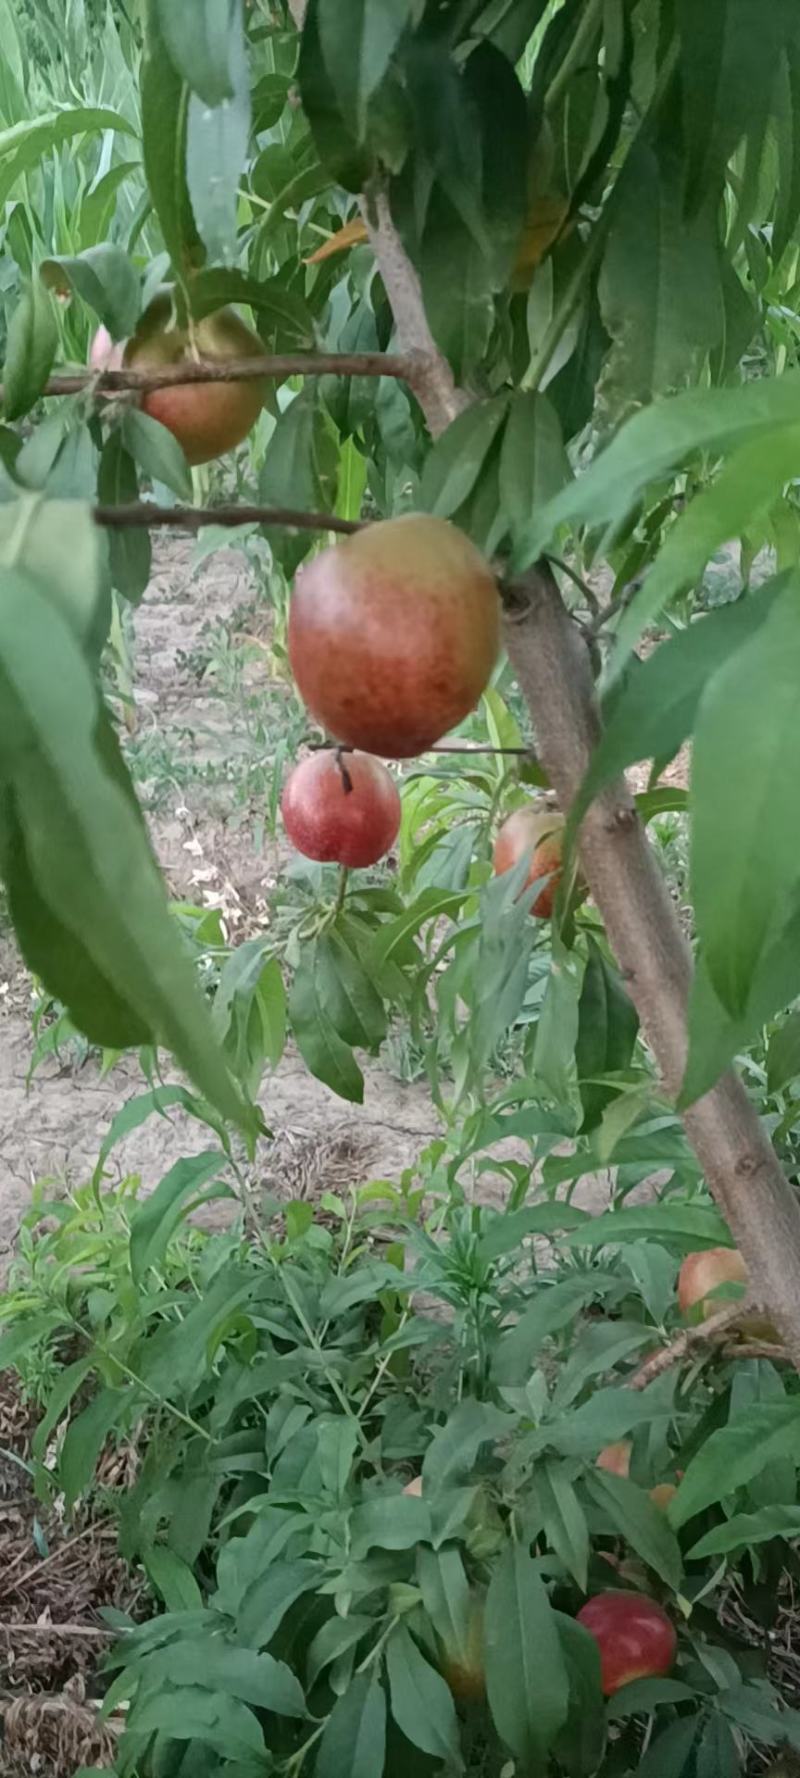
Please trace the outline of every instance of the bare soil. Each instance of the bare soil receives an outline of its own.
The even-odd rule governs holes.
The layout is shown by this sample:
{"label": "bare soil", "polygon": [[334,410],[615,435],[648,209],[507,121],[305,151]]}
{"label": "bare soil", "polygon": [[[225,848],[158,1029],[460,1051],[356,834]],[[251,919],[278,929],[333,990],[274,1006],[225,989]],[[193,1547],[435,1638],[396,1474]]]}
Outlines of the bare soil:
{"label": "bare soil", "polygon": [[[283,843],[263,835],[263,793],[259,787],[243,801],[239,765],[252,760],[253,746],[242,711],[249,691],[266,679],[266,647],[252,613],[253,590],[245,557],[233,549],[220,550],[192,573],[191,548],[183,539],[160,542],[152,584],[135,618],[135,733],[129,740],[155,848],[174,896],[198,906],[221,909],[231,939],[242,938],[268,922],[267,899],[287,854]],[[87,1179],[110,1121],[126,1100],[146,1088],[136,1058],[125,1059],[103,1079],[95,1056],[82,1057],[69,1045],[60,1057],[46,1058],[28,1084],[32,1049],[30,983],[9,934],[0,932],[0,1267],[6,1262],[35,1181],[47,1179],[56,1193]],[[396,1081],[377,1063],[366,1062],[364,1107],[349,1107],[311,1076],[291,1045],[278,1070],[264,1085],[261,1097],[266,1121],[280,1139],[282,1152],[303,1152],[305,1173],[310,1173],[309,1146],[334,1147],[339,1185],[345,1152],[356,1178],[396,1176],[441,1128],[426,1088]],[[150,1119],[115,1149],[108,1163],[111,1178],[137,1173],[151,1189],[177,1157],[208,1147],[208,1130],[178,1112]],[[238,628],[241,636],[253,639],[242,688],[232,700],[224,695],[212,652],[221,637]],[[271,1174],[269,1144],[262,1145],[258,1174]]]}

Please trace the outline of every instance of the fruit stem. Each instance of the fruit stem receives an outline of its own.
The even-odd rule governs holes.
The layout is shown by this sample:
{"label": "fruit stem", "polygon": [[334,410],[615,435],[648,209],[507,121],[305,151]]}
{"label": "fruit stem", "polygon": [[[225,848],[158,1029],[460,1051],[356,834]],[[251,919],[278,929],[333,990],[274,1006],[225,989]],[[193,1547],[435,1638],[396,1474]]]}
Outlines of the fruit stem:
{"label": "fruit stem", "polygon": [[347,795],[351,794],[353,790],[353,784],[351,775],[346,765],[344,756],[348,750],[340,746],[336,748],[336,760],[341,776],[344,793]]}
{"label": "fruit stem", "polygon": [[349,875],[349,870],[347,866],[341,865],[339,871],[339,877],[337,893],[332,912],[332,923],[336,920],[344,905],[347,890]]}

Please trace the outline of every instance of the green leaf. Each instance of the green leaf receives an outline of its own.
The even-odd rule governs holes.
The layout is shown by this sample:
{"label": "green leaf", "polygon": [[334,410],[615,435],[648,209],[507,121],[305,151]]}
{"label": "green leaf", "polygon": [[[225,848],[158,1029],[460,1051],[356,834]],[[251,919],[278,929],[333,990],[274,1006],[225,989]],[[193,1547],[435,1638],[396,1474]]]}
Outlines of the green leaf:
{"label": "green leaf", "polygon": [[800,1712],[781,1707],[777,1695],[769,1687],[745,1684],[718,1692],[718,1707],[750,1736],[767,1745],[785,1744],[800,1750]]}
{"label": "green leaf", "polygon": [[215,1150],[180,1159],[166,1173],[151,1196],[136,1206],[130,1238],[129,1249],[131,1273],[136,1283],[141,1285],[149,1269],[160,1265],[172,1236],[187,1212],[186,1199],[201,1188],[212,1177],[227,1165],[225,1156]]}
{"label": "green leaf", "polygon": [[571,958],[563,957],[557,961],[552,957],[537,1025],[533,1059],[534,1074],[545,1083],[556,1102],[570,1103],[574,1094],[575,1047],[577,1039],[580,984],[578,973]]}
{"label": "green leaf", "polygon": [[484,1231],[478,1239],[477,1254],[481,1260],[491,1260],[519,1248],[524,1238],[538,1234],[551,1236],[564,1230],[580,1226],[588,1214],[575,1206],[563,1203],[545,1203],[526,1207],[518,1211],[484,1212]]}
{"label": "green leaf", "polygon": [[636,1769],[636,1778],[687,1778],[689,1770],[688,1762],[697,1738],[702,1718],[698,1715],[676,1721],[656,1738]]}
{"label": "green leaf", "polygon": [[767,1020],[800,991],[800,916],[795,914],[777,940],[767,951],[755,975],[746,1014],[740,1019],[732,1018],[722,1006],[710,983],[703,953],[699,953],[691,993],[689,1015],[689,1054],[679,1105],[683,1109],[708,1090],[735,1055],[742,1051]]}
{"label": "green leaf", "polygon": [[800,1407],[795,1400],[754,1403],[723,1427],[711,1433],[690,1463],[669,1508],[669,1523],[678,1528],[707,1507],[729,1497],[756,1477],[772,1462],[787,1457],[800,1464]]}
{"label": "green leaf", "polygon": [[215,1032],[223,1042],[234,1072],[252,1095],[260,1083],[265,1061],[275,1068],[284,1053],[286,1038],[287,1000],[280,963],[268,953],[268,941],[259,936],[238,946],[223,964],[214,1001],[212,1016]]}
{"label": "green leaf", "polygon": [[610,1721],[623,1720],[627,1717],[654,1712],[660,1705],[675,1704],[692,1701],[697,1695],[696,1691],[684,1684],[669,1677],[635,1680],[627,1683],[607,1702],[606,1711]]}
{"label": "green leaf", "polygon": [[459,1549],[452,1544],[436,1551],[420,1545],[417,1552],[416,1571],[425,1609],[436,1633],[449,1658],[458,1666],[469,1669],[474,1656],[471,1634],[474,1611],[472,1596]]}
{"label": "green leaf", "polygon": [[304,110],[309,122],[319,156],[330,177],[355,194],[362,191],[369,176],[370,160],[344,118],[334,85],[327,68],[321,43],[320,22],[321,0],[309,0],[306,10],[298,66],[298,75]]}
{"label": "green leaf", "polygon": [[351,1271],[331,1275],[320,1294],[320,1311],[323,1316],[333,1318],[343,1314],[358,1304],[375,1298],[379,1293],[388,1289],[396,1290],[404,1285],[403,1273],[391,1264],[379,1261],[371,1262],[367,1260]]}
{"label": "green leaf", "polygon": [[730,1237],[723,1219],[714,1207],[687,1203],[675,1200],[605,1212],[564,1237],[569,1244],[590,1247],[623,1245],[630,1241],[653,1240],[687,1251],[729,1243]]}
{"label": "green leaf", "polygon": [[593,756],[571,819],[576,825],[590,802],[603,786],[638,759],[671,759],[693,728],[699,703],[713,672],[754,634],[770,613],[787,580],[781,574],[754,592],[701,616],[655,648],[645,661],[633,660],[625,681],[619,683],[605,730]]}
{"label": "green leaf", "polygon": [[315,1778],[380,1778],[384,1767],[386,1735],[386,1700],[382,1686],[373,1675],[366,1673],[355,1677],[344,1694],[337,1701],[325,1727],[315,1765]]}
{"label": "green leaf", "polygon": [[757,0],[709,0],[700,9],[690,0],[678,0],[677,21],[681,41],[680,74],[685,152],[686,205],[691,215],[709,195],[715,200],[720,196],[726,164],[748,126],[762,130],[782,41],[788,32],[790,12],[779,6],[764,11]]}
{"label": "green leaf", "polygon": [[170,60],[161,32],[159,16],[164,0],[148,0],[147,32],[140,79],[143,157],[149,191],[177,280],[184,281],[192,267],[202,262],[203,251],[192,210],[186,175],[186,151],[189,93],[187,85]]}
{"label": "green leaf", "polygon": [[151,1041],[151,1029],[103,970],[98,967],[79,933],[69,928],[41,895],[32,871],[13,794],[7,791],[0,806],[0,873],[5,881],[11,916],[22,955],[31,970],[46,984],[50,992],[68,1009],[73,1024],[93,1042],[108,1049],[121,1049]]}
{"label": "green leaf", "polygon": [[471,51],[464,66],[463,83],[472,105],[480,137],[481,163],[480,192],[484,224],[492,249],[492,285],[495,290],[506,290],[517,259],[526,213],[531,130],[526,96],[511,59],[484,36]]}
{"label": "green leaf", "polygon": [[[112,584],[119,593],[133,604],[138,604],[149,583],[152,555],[149,532],[143,527],[111,527],[107,533]],[[113,506],[133,504],[139,499],[139,481],[134,461],[123,442],[122,431],[119,427],[111,432],[106,440],[101,454],[98,475],[98,497],[101,504]]]}
{"label": "green leaf", "polygon": [[[796,694],[800,664],[800,576],[792,575],[768,618],[750,643],[715,674],[700,705],[695,731],[692,779],[692,887],[698,932],[711,982],[722,1004],[734,1017],[744,1013],[757,965],[786,922],[800,871],[793,831],[800,816],[800,718]],[[735,779],[730,771],[733,758],[737,763]]]}
{"label": "green leaf", "polygon": [[553,1395],[553,1411],[561,1414],[582,1394],[587,1383],[593,1378],[610,1374],[616,1366],[636,1356],[641,1348],[652,1340],[652,1331],[640,1321],[631,1321],[615,1316],[609,1316],[602,1319],[590,1319],[579,1329],[569,1356],[560,1373]]}
{"label": "green leaf", "polygon": [[496,1049],[521,1012],[528,984],[529,961],[534,940],[535,923],[531,920],[526,899],[519,895],[519,874],[505,873],[491,879],[482,889],[477,943],[471,957],[469,980],[461,984],[460,991],[469,1012],[467,1032],[467,1065],[462,1073],[456,1067],[456,1083],[461,1093],[482,1076]]}
{"label": "green leaf", "polygon": [[444,191],[437,187],[430,202],[425,229],[417,260],[430,327],[439,349],[449,361],[457,381],[469,377],[483,361],[491,331],[494,310],[491,291],[490,262],[484,248]]}
{"label": "green leaf", "polygon": [[492,1373],[495,1382],[500,1386],[515,1386],[525,1382],[536,1367],[540,1348],[545,1340],[575,1320],[584,1306],[597,1295],[599,1280],[591,1275],[565,1278],[553,1283],[541,1282],[533,1300],[512,1328],[502,1334],[493,1358]]}
{"label": "green leaf", "polygon": [[[302,1687],[288,1665],[267,1654],[225,1643],[219,1637],[179,1641],[153,1655],[150,1660],[158,1682],[176,1686],[191,1685],[201,1676],[205,1688],[227,1694],[255,1707],[286,1717],[303,1718],[307,1714]],[[148,1569],[151,1563],[155,1550],[148,1558]]]}
{"label": "green leaf", "polygon": [[800,425],[772,430],[768,436],[746,441],[732,455],[714,483],[695,498],[672,527],[643,588],[620,619],[615,643],[614,668],[617,673],[647,626],[655,621],[673,595],[698,581],[709,558],[732,536],[740,536],[749,528],[758,526],[773,506],[785,483],[791,479],[800,449]]}
{"label": "green leaf", "polygon": [[575,1057],[584,1116],[581,1132],[591,1131],[598,1124],[607,1105],[616,1095],[615,1087],[598,1083],[594,1077],[621,1072],[628,1067],[634,1051],[639,1024],[638,1014],[623,986],[619,971],[608,960],[596,941],[590,935],[588,939],[589,952],[578,1010],[578,1030]]}
{"label": "green leaf", "polygon": [[678,157],[656,150],[640,134],[628,154],[614,193],[614,212],[598,285],[603,321],[614,343],[606,374],[609,391],[628,402],[643,401],[685,382],[699,360],[721,337],[723,321],[716,228],[716,199],[689,221],[682,212],[682,165]]}
{"label": "green leaf", "polygon": [[688,1553],[688,1559],[694,1560],[727,1553],[777,1538],[792,1539],[800,1537],[800,1507],[793,1505],[765,1505],[755,1512],[736,1514],[722,1525],[716,1526],[698,1541]]}
{"label": "green leaf", "polygon": [[364,1079],[350,1047],[337,1031],[324,1007],[315,964],[316,946],[304,946],[290,992],[288,1006],[289,1022],[300,1052],[313,1075],[322,1081],[341,1097],[357,1103],[363,1103]]}
{"label": "green leaf", "polygon": [[74,291],[87,303],[115,340],[123,340],[133,333],[140,314],[141,300],[140,276],[129,257],[120,247],[107,243],[89,249],[74,257],[52,257],[44,260],[40,267],[40,275],[47,288],[68,296]]}
{"label": "green leaf", "polygon": [[24,292],[13,311],[8,326],[4,372],[4,411],[8,420],[18,419],[28,412],[40,395],[51,373],[58,345],[58,331],[53,304],[38,277]]}
{"label": "green leaf", "polygon": [[314,324],[306,304],[296,292],[287,290],[277,278],[255,279],[236,268],[211,267],[198,272],[193,276],[189,292],[192,313],[198,320],[228,304],[247,304],[257,315],[259,331],[271,351],[304,349],[314,344]]}
{"label": "green leaf", "polygon": [[380,83],[409,20],[411,12],[411,0],[319,0],[317,12],[319,37],[326,67],[345,121],[358,140],[364,139],[368,102]]}
{"label": "green leaf", "polygon": [[722,452],[780,428],[796,425],[800,391],[800,374],[793,372],[774,379],[760,379],[733,389],[693,390],[647,408],[628,419],[590,467],[534,516],[524,545],[517,553],[517,566],[527,566],[546,549],[562,524],[602,526],[615,533],[632,514],[643,491],[696,451]]}
{"label": "green leaf", "polygon": [[571,477],[571,470],[564,446],[559,419],[550,399],[545,394],[516,392],[512,398],[501,447],[499,474],[500,501],[514,542],[523,535],[530,522],[531,511],[554,497]]}
{"label": "green leaf", "polygon": [[402,914],[382,924],[376,932],[365,961],[370,972],[376,975],[391,961],[397,961],[399,953],[407,949],[408,943],[428,922],[449,915],[455,915],[464,904],[465,893],[439,890],[432,887],[424,890]]}
{"label": "green leaf", "polygon": [[[99,658],[107,634],[109,618],[109,592],[103,558],[102,535],[92,521],[90,508],[78,500],[42,500],[36,496],[20,504],[10,503],[0,509],[0,561],[23,568],[33,576],[70,625],[80,644],[95,658]],[[35,518],[29,519],[35,508]]]}
{"label": "green leaf", "polygon": [[406,1628],[399,1624],[387,1642],[386,1661],[391,1713],[399,1728],[412,1745],[446,1763],[452,1769],[461,1769],[460,1739],[453,1698],[446,1681],[423,1656]]}
{"label": "green leaf", "polygon": [[[230,88],[215,106],[201,96],[194,79],[187,77],[194,88],[189,102],[186,141],[186,174],[191,207],[199,233],[211,260],[232,261],[237,255],[238,190],[242,181],[250,135],[250,89],[241,0],[227,0],[228,20],[222,67]],[[219,0],[206,0],[206,15],[210,7],[219,13]],[[161,0],[163,29],[165,0]]]}
{"label": "green leaf", "polygon": [[781,62],[775,98],[779,167],[777,206],[773,225],[771,248],[776,266],[794,233],[800,211],[800,126],[798,122],[800,90],[800,46],[790,38],[785,47],[785,57]]}
{"label": "green leaf", "polygon": [[126,451],[147,477],[165,484],[181,499],[190,502],[192,498],[192,484],[191,473],[182,449],[174,435],[161,423],[138,409],[130,408],[125,412],[119,434],[121,449]]}
{"label": "green leaf", "polygon": [[695,1756],[695,1778],[739,1778],[743,1768],[739,1746],[729,1725],[721,1715],[714,1713],[706,1722]]}
{"label": "green leaf", "polygon": [[172,0],[156,0],[158,22],[167,52],[175,70],[208,107],[217,107],[233,96],[233,79],[230,66],[232,40],[241,29],[241,0]]}
{"label": "green leaf", "polygon": [[[145,1565],[150,1581],[162,1598],[167,1611],[191,1610],[203,1607],[202,1594],[190,1567],[165,1544],[156,1544],[145,1554]],[[198,1669],[196,1663],[189,1673],[185,1672],[175,1683],[189,1683],[196,1678]],[[167,1677],[165,1671],[160,1667],[160,1677]],[[206,1654],[209,1645],[203,1644]],[[160,1663],[163,1655],[157,1657]]]}
{"label": "green leaf", "polygon": [[771,1035],[767,1052],[767,1087],[770,1094],[778,1093],[800,1075],[800,1011],[789,1014]]}
{"label": "green leaf", "polygon": [[245,1592],[238,1612],[237,1631],[239,1641],[247,1646],[259,1649],[265,1647],[273,1638],[291,1605],[306,1592],[319,1586],[323,1575],[319,1563],[300,1558],[292,1561],[275,1561],[261,1574],[257,1575]]}
{"label": "green leaf", "polygon": [[315,959],[316,979],[322,1005],[338,1035],[349,1045],[377,1051],[387,1032],[387,1019],[382,1000],[363,966],[334,927],[317,940]]}
{"label": "green leaf", "polygon": [[452,1410],[444,1426],[437,1429],[425,1455],[422,1472],[426,1486],[438,1489],[460,1482],[471,1469],[482,1444],[494,1442],[510,1432],[514,1424],[513,1417],[493,1405],[467,1397]]}
{"label": "green leaf", "polygon": [[[46,1411],[38,1421],[31,1445],[32,1455],[39,1460],[43,1459],[47,1451],[50,1436],[86,1378],[94,1368],[94,1357],[90,1355],[77,1360],[60,1371],[58,1378],[48,1396]],[[0,1354],[9,1336],[0,1337]]]}
{"label": "green leaf", "polygon": [[346,1618],[334,1617],[323,1624],[309,1646],[307,1656],[307,1682],[310,1690],[327,1666],[356,1645],[367,1633],[376,1631],[378,1625],[373,1617],[351,1613]]}
{"label": "green leaf", "polygon": [[252,1764],[254,1757],[263,1766],[265,1751],[263,1732],[255,1715],[239,1700],[205,1690],[198,1686],[186,1686],[170,1692],[160,1691],[147,1697],[134,1708],[130,1726],[137,1735],[148,1737],[158,1731],[168,1739],[191,1742],[195,1740],[220,1752],[226,1761],[239,1760]]}
{"label": "green leaf", "polygon": [[593,1778],[600,1769],[606,1742],[606,1713],[603,1707],[600,1651],[595,1638],[574,1619],[556,1611],[554,1615],[566,1662],[569,1680],[569,1704],[567,1720],[554,1741],[555,1758],[565,1767],[570,1778]]}
{"label": "green leaf", "polygon": [[684,1573],[679,1545],[663,1511],[654,1504],[644,1490],[628,1479],[600,1470],[586,1472],[584,1484],[593,1501],[606,1512],[617,1530],[648,1566],[674,1591],[678,1591]]}
{"label": "green leaf", "polygon": [[[329,439],[315,390],[309,385],[282,413],[269,441],[259,477],[259,500],[267,505],[298,507],[308,510],[328,510],[333,503],[326,453]],[[287,573],[293,573],[312,543],[311,534],[288,536],[280,542],[280,559]]]}
{"label": "green leaf", "polygon": [[50,151],[76,136],[97,133],[107,130],[119,132],[132,136],[136,134],[134,126],[117,112],[105,107],[68,107],[40,114],[30,119],[26,119],[0,132],[0,201],[3,205],[17,183]]}
{"label": "green leaf", "polygon": [[8,1369],[15,1365],[18,1359],[50,1334],[56,1328],[61,1325],[62,1317],[56,1310],[32,1316],[25,1316],[15,1325],[0,1332],[0,1372]]}
{"label": "green leaf", "polygon": [[40,897],[85,948],[96,967],[157,1040],[169,1044],[202,1089],[224,1114],[240,1122],[244,1111],[217,1048],[189,958],[182,951],[128,775],[112,731],[100,713],[97,687],[67,623],[30,577],[5,570],[0,603],[0,757],[14,793],[27,862]]}
{"label": "green leaf", "polygon": [[508,1544],[496,1564],[489,1585],[484,1619],[486,1686],[491,1713],[497,1731],[529,1778],[545,1778],[548,1752],[567,1717],[569,1685],[567,1668],[556,1621],[536,1565],[526,1548],[519,1544]]}
{"label": "green leaf", "polygon": [[577,1497],[573,1483],[563,1464],[555,1460],[547,1459],[536,1468],[534,1486],[537,1506],[541,1514],[544,1533],[549,1545],[560,1558],[582,1592],[586,1592],[589,1555],[589,1534],[584,1512]]}
{"label": "green leaf", "polygon": [[509,397],[505,394],[474,402],[452,421],[435,441],[425,460],[420,491],[420,503],[425,510],[443,517],[452,517],[473,492],[490,449],[509,411]]}
{"label": "green leaf", "polygon": [[576,1409],[570,1407],[561,1418],[540,1426],[530,1439],[532,1451],[551,1448],[565,1456],[588,1458],[596,1456],[606,1444],[625,1437],[638,1426],[667,1419],[669,1410],[664,1404],[664,1397],[654,1384],[640,1393],[613,1386],[597,1389],[593,1395]]}
{"label": "green leaf", "polygon": [[70,1422],[59,1456],[58,1472],[68,1511],[72,1508],[79,1497],[88,1487],[93,1477],[96,1465],[106,1440],[113,1427],[124,1417],[136,1410],[136,1394],[129,1388],[124,1391],[107,1388],[100,1391],[80,1414]]}

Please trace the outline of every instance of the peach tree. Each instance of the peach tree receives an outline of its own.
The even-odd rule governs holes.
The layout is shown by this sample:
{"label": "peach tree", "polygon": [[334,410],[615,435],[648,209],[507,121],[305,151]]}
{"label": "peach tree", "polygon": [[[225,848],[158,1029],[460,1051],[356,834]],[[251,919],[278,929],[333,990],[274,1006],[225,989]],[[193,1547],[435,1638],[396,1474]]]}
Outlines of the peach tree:
{"label": "peach tree", "polygon": [[[323,588],[315,542],[421,512],[462,532],[490,570],[503,610],[505,657],[461,739],[490,758],[423,759],[405,781],[398,884],[356,880],[292,945],[289,1020],[308,1064],[347,1098],[364,1090],[355,1050],[379,1048],[394,1004],[425,1029],[432,995],[446,1023],[455,1099],[481,1084],[502,1034],[519,1019],[536,1025],[521,1080],[487,1108],[477,1090],[452,1172],[524,1116],[535,1131],[544,1099],[550,1180],[565,1183],[574,1159],[550,1154],[560,1136],[594,1144],[594,1156],[651,1169],[667,1154],[711,1191],[700,1247],[731,1234],[792,1361],[800,1364],[800,1207],[778,1151],[795,1124],[800,885],[794,818],[798,786],[797,227],[800,216],[800,20],[785,0],[290,0],[149,0],[89,14],[70,4],[60,39],[50,5],[35,24],[65,79],[49,106],[26,101],[28,23],[9,23],[0,97],[0,182],[6,207],[0,577],[0,867],[23,958],[84,1033],[106,1049],[169,1049],[217,1116],[258,1136],[249,1070],[223,1041],[179,938],[102,685],[103,652],[118,602],[146,597],[155,527],[255,523],[269,541],[277,577]],[[493,1728],[524,1770],[594,1772],[603,1754],[579,1739],[582,1688],[599,1695],[585,1640],[552,1622],[545,1583],[553,1551],[586,1578],[561,1518],[575,1478],[559,1473],[540,1553],[511,1537],[495,1577],[495,1630],[524,1591],[508,1691],[494,1681]],[[564,816],[561,876],[543,948],[527,852],[493,881],[489,856],[499,815],[521,810],[535,788]],[[426,1695],[426,1768],[458,1765],[457,1729],[403,1616],[402,1571],[386,1656],[397,1730],[414,1743],[414,1695]],[[382,1644],[330,1713],[316,1770],[375,1778],[382,1768]],[[501,1406],[485,1401],[456,1465],[441,1431],[430,1480],[451,1480],[518,1418],[535,1446],[543,1410],[517,1336]],[[645,825],[670,807],[689,811],[691,946],[682,931]],[[740,1770],[736,1735],[703,1724],[704,1766],[679,1710],[658,1771]],[[731,1436],[796,1460],[795,1396],[781,1384]],[[241,442],[263,406],[249,457],[236,459],[246,499],[198,505],[190,468]],[[239,969],[254,971],[267,1051],[279,1053],[283,989],[259,949],[233,960],[224,993],[235,1003]],[[661,1536],[646,1513],[647,1564],[679,1587],[675,1532],[709,1497],[692,1485]],[[404,1514],[409,1547],[431,1544],[427,1589],[444,1613],[452,1607],[439,1552],[448,1535],[423,1505]],[[736,543],[736,596],[712,605],[702,578],[709,560]],[[763,1119],[732,1065],[767,1036]],[[333,1497],[354,1456],[340,1427],[320,1457]],[[657,786],[660,770],[691,742],[691,793]],[[546,1715],[525,1648],[539,1639],[556,1706]],[[652,785],[633,799],[622,774],[637,761],[653,762]],[[403,596],[410,574],[398,541],[387,563]],[[100,327],[108,343],[86,371],[87,345]],[[515,1178],[513,1212],[524,1217],[525,1179]],[[619,1521],[635,1497],[611,1488]]]}

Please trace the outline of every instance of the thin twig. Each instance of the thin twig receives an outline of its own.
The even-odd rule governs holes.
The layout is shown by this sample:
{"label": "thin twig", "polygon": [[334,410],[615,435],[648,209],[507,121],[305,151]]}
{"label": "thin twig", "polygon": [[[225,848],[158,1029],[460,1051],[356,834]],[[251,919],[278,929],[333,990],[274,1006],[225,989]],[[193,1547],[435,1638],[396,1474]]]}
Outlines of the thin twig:
{"label": "thin twig", "polygon": [[[421,356],[412,354],[298,352],[219,362],[187,360],[157,368],[94,371],[89,370],[56,374],[47,381],[41,393],[46,396],[69,396],[92,387],[96,393],[105,395],[130,391],[145,393],[174,386],[215,383],[243,382],[265,378],[283,380],[292,376],[317,376],[332,375],[379,378],[384,376],[407,382],[411,387],[424,370]],[[0,386],[0,401],[4,393]]]}
{"label": "thin twig", "polygon": [[723,1348],[723,1357],[730,1359],[761,1359],[773,1362],[791,1362],[790,1355],[785,1346],[776,1343],[757,1341],[733,1342]]}
{"label": "thin twig", "polygon": [[583,594],[589,608],[592,613],[593,621],[597,622],[601,613],[600,601],[594,591],[583,577],[562,558],[547,551],[547,560],[563,572]]}
{"label": "thin twig", "polygon": [[92,1626],[85,1626],[74,1624],[4,1623],[0,1622],[0,1635],[7,1635],[13,1637],[20,1635],[43,1635],[116,1641],[118,1632]]}
{"label": "thin twig", "polygon": [[330,513],[310,513],[293,509],[231,504],[208,507],[160,506],[144,502],[115,506],[100,505],[93,509],[94,520],[99,525],[113,529],[169,527],[194,531],[210,524],[230,528],[251,524],[299,530],[331,531],[347,535],[363,528],[361,521],[349,520]]}
{"label": "thin twig", "polygon": [[436,753],[451,754],[483,754],[520,757],[534,759],[535,755],[532,746],[526,746],[498,747],[487,744],[460,743],[452,744],[441,742],[433,745],[425,751]]}
{"label": "thin twig", "polygon": [[[702,1323],[682,1330],[669,1344],[653,1354],[645,1361],[628,1381],[628,1387],[638,1390],[644,1389],[657,1377],[680,1362],[697,1348],[725,1340],[731,1329],[747,1314],[752,1314],[754,1305],[749,1301],[730,1304]],[[737,1356],[741,1349],[736,1347]]]}
{"label": "thin twig", "polygon": [[47,1556],[39,1561],[31,1568],[21,1575],[14,1577],[11,1572],[20,1566],[27,1552],[23,1550],[14,1560],[7,1569],[0,1580],[0,1599],[11,1591],[18,1591],[27,1586],[32,1579],[36,1578],[48,1567],[62,1560],[67,1553],[88,1536],[95,1535],[98,1527],[91,1525],[72,1537]]}

